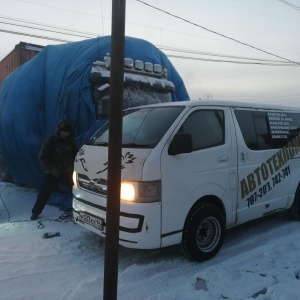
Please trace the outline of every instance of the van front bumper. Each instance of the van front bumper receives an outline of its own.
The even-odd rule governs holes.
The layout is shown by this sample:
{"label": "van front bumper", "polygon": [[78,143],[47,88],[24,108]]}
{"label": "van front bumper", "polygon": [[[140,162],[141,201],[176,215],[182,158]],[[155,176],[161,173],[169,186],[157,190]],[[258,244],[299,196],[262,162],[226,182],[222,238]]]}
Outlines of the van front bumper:
{"label": "van front bumper", "polygon": [[[121,245],[129,248],[146,249],[161,248],[161,202],[145,203],[127,203],[122,201],[120,205],[119,243]],[[86,196],[79,198],[74,195],[73,200],[73,213],[75,222],[103,237],[106,235],[106,198],[85,193],[81,191],[79,196]],[[86,199],[90,197],[94,199]]]}

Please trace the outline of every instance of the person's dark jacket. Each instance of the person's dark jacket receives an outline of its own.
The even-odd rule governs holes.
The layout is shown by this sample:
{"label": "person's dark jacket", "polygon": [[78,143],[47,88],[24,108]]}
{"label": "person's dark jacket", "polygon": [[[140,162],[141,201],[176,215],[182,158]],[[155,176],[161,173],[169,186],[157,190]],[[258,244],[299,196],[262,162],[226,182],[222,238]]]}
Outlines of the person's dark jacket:
{"label": "person's dark jacket", "polygon": [[[40,153],[39,157],[41,162],[45,169],[46,173],[49,173],[58,178],[64,177],[64,176],[73,172],[74,160],[78,149],[74,137],[73,129],[71,123],[67,121],[60,121],[57,126],[55,133],[47,138],[46,138],[41,147]],[[70,131],[70,136],[66,139],[61,139],[58,132],[62,130]]]}

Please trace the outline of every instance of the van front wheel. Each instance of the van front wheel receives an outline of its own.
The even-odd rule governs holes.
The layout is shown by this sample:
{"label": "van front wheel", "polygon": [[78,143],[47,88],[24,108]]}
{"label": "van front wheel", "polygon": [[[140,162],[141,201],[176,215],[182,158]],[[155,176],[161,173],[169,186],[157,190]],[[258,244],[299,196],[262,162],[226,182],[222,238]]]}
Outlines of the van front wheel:
{"label": "van front wheel", "polygon": [[199,261],[210,259],[218,253],[224,241],[225,227],[225,219],[222,213],[215,205],[207,203],[200,203],[190,212],[186,220],[183,232],[182,242],[181,246],[186,256],[192,260]]}

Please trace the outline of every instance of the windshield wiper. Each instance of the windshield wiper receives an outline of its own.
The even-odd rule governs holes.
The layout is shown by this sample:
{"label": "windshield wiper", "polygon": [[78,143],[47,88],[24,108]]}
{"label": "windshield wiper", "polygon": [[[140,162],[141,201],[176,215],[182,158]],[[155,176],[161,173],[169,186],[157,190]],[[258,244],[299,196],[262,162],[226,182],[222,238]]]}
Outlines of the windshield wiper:
{"label": "windshield wiper", "polygon": [[89,141],[85,144],[87,145],[102,146],[108,146],[108,142],[99,142]]}
{"label": "windshield wiper", "polygon": [[[152,146],[150,145],[144,144],[128,143],[123,143],[122,146],[123,147],[141,148],[152,148]],[[99,146],[108,146],[109,143],[107,142],[97,142],[90,141],[86,142],[86,145]]]}
{"label": "windshield wiper", "polygon": [[125,147],[129,147],[144,148],[151,148],[151,146],[146,144],[142,144],[130,143],[123,143],[122,146]]}

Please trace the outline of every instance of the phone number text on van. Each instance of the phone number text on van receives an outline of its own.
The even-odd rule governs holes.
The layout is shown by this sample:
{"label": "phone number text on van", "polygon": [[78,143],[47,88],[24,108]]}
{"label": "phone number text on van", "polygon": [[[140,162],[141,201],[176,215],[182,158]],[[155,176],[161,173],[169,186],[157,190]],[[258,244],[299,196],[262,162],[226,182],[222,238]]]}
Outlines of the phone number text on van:
{"label": "phone number text on van", "polygon": [[272,187],[274,187],[290,175],[290,167],[288,166],[284,168],[274,176],[271,179],[271,181],[267,181],[263,186],[258,189],[258,192],[255,192],[250,196],[246,199],[248,206],[249,207],[255,203],[257,202],[257,200],[261,198],[265,195],[270,191],[272,190]]}

